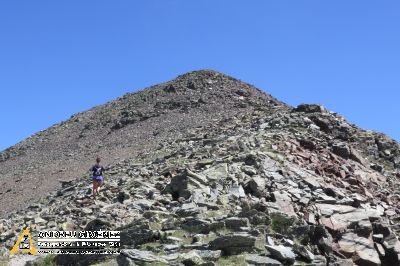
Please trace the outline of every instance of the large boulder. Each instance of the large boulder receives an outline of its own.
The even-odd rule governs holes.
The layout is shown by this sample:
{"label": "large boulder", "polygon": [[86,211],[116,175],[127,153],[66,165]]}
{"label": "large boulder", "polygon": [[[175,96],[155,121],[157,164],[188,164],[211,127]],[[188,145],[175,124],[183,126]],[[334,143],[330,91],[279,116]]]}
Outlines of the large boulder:
{"label": "large boulder", "polygon": [[244,234],[234,233],[236,234],[221,236],[210,242],[209,245],[210,249],[215,250],[222,250],[224,255],[236,255],[247,251],[252,251],[255,247],[256,237],[243,233]]}
{"label": "large boulder", "polygon": [[139,224],[135,224],[125,227],[127,228],[122,229],[120,233],[120,237],[121,245],[124,246],[135,246],[150,242],[155,240],[158,239],[158,233],[154,231],[149,228],[148,224],[143,224],[137,223]]}
{"label": "large boulder", "polygon": [[263,178],[259,176],[253,176],[246,184],[245,189],[250,193],[258,197],[262,196],[264,192],[266,185],[266,183],[265,178]]}
{"label": "large boulder", "polygon": [[297,106],[298,107],[293,110],[297,112],[312,113],[325,113],[326,111],[326,110],[323,106],[316,104],[301,104]]}
{"label": "large boulder", "polygon": [[266,245],[266,249],[270,252],[272,257],[282,262],[289,263],[291,264],[294,263],[296,255],[295,254],[292,249],[293,248],[283,246],[281,245],[278,246]]}
{"label": "large boulder", "polygon": [[207,234],[209,233],[211,229],[210,227],[211,223],[208,221],[202,219],[194,218],[188,218],[187,220],[182,223],[181,227],[186,230],[190,232],[205,234]]}
{"label": "large boulder", "polygon": [[345,159],[349,159],[351,155],[351,150],[349,146],[345,143],[341,142],[337,143],[335,143],[332,145],[332,149],[333,153]]}
{"label": "large boulder", "polygon": [[349,258],[353,258],[356,264],[362,266],[381,266],[381,261],[379,255],[375,249],[373,242],[371,238],[367,238],[361,237],[356,234],[352,232],[349,232],[344,234],[338,242],[338,251],[345,256]]}
{"label": "large boulder", "polygon": [[210,188],[208,184],[207,178],[202,175],[194,173],[189,170],[183,172],[174,176],[164,190],[163,193],[170,193],[175,200],[181,197],[187,199],[191,196],[193,191],[196,191],[201,193],[210,194]]}

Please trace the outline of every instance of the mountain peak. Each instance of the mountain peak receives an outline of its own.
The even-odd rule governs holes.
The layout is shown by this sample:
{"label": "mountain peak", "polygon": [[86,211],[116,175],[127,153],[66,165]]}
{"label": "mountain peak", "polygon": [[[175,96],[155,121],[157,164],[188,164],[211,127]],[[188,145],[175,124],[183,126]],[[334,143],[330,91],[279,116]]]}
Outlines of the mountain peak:
{"label": "mountain peak", "polygon": [[[165,141],[185,134],[195,128],[211,124],[216,120],[227,119],[258,110],[265,110],[279,106],[287,106],[271,96],[249,84],[212,70],[197,70],[179,76],[172,80],[134,93],[130,93],[110,102],[87,111],[74,115],[68,120],[55,125],[0,153],[0,175],[4,181],[0,194],[12,192],[15,184],[14,180],[21,176],[23,180],[27,178],[35,180],[41,184],[41,189],[32,190],[30,182],[20,182],[21,197],[28,195],[35,199],[40,198],[43,194],[55,188],[60,180],[68,179],[72,176],[80,176],[86,173],[87,167],[96,155],[108,157],[109,163],[116,163],[118,158],[137,155],[144,149],[150,150],[155,149]],[[9,210],[23,206],[23,200],[13,199],[9,197],[2,197],[0,212]],[[68,161],[68,169],[74,169],[74,174],[66,170],[65,161]],[[51,162],[51,164],[43,163],[36,162]],[[21,169],[20,165],[28,166]]]}
{"label": "mountain peak", "polygon": [[220,75],[228,76],[220,72],[214,70],[208,69],[198,69],[200,70],[196,70],[190,71],[188,72],[178,76],[179,77],[177,78],[186,76],[199,77],[212,77]]}

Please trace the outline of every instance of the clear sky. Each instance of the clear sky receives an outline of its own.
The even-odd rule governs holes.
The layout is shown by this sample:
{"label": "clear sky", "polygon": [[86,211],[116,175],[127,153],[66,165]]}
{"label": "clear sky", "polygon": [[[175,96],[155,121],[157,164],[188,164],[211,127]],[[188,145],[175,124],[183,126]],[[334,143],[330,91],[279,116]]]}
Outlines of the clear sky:
{"label": "clear sky", "polygon": [[400,1],[340,0],[330,1],[298,0],[294,1],[276,0],[243,1],[221,0],[120,0],[116,1],[92,0],[45,1],[41,0],[2,0],[0,4],[0,89],[1,93],[0,132],[0,151],[53,124],[69,118],[72,114],[83,111],[127,93],[174,78],[178,75],[196,69],[212,69],[231,75],[265,90],[281,100],[293,105],[301,103],[319,103],[343,115],[351,122],[365,128],[384,132],[400,141],[400,129],[398,125],[400,110]]}

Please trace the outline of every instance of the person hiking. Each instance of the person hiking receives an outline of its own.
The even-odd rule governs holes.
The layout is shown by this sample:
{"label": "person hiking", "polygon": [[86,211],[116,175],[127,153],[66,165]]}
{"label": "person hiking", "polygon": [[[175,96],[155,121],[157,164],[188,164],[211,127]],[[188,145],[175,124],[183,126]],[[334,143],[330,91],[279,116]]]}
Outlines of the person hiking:
{"label": "person hiking", "polygon": [[102,186],[104,178],[103,175],[104,170],[105,172],[105,168],[101,165],[100,164],[101,160],[98,156],[96,159],[96,163],[90,170],[93,174],[92,173],[93,189],[93,197],[95,198],[97,193],[98,196],[99,194],[99,188]]}

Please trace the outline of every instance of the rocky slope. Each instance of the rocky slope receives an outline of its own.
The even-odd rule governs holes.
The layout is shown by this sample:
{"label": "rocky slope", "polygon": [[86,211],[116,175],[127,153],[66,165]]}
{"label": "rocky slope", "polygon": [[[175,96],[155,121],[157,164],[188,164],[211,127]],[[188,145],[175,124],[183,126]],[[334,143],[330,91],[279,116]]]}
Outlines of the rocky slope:
{"label": "rocky slope", "polygon": [[123,159],[137,156],[144,153],[150,153],[155,150],[166,141],[180,138],[185,135],[187,131],[225,117],[232,117],[239,113],[250,112],[262,106],[273,106],[282,104],[270,96],[249,85],[227,76],[211,71],[197,71],[180,76],[172,81],[157,85],[136,93],[128,94],[116,100],[82,113],[74,115],[68,120],[36,134],[24,141],[0,153],[0,217],[6,212],[24,207],[25,202],[36,201],[46,194],[59,187],[59,181],[71,180],[88,174],[88,169],[96,156],[104,157],[110,165]]}
{"label": "rocky slope", "polygon": [[[360,129],[319,105],[302,105],[294,109],[250,86],[218,73],[210,71],[199,71],[180,76],[175,80],[120,99],[75,116],[70,120],[47,130],[2,153],[2,177],[14,178],[21,176],[16,167],[19,161],[32,164],[32,179],[37,178],[50,160],[55,166],[46,166],[59,172],[60,165],[78,169],[76,180],[58,182],[58,178],[74,177],[69,170],[46,176],[50,181],[31,198],[39,200],[17,211],[4,214],[0,224],[0,240],[5,243],[4,254],[14,244],[16,235],[25,225],[29,225],[33,234],[39,230],[117,229],[122,231],[122,251],[120,256],[56,256],[53,262],[60,265],[254,265],[400,265],[400,244],[398,237],[400,230],[400,187],[398,170],[400,166],[400,145],[385,135]],[[107,155],[110,168],[100,197],[94,200],[90,197],[90,181],[84,174],[90,163],[92,153]],[[16,186],[2,197],[2,209],[8,211],[18,205],[7,205]],[[98,122],[105,131],[96,136]],[[52,189],[56,190],[44,197],[39,197]]]}

